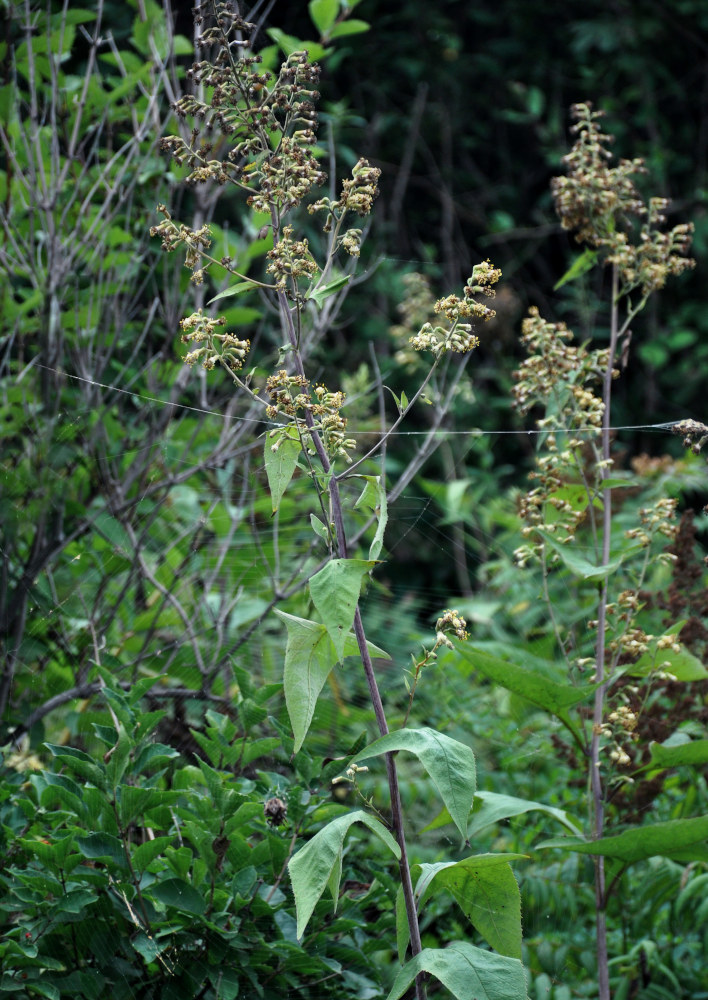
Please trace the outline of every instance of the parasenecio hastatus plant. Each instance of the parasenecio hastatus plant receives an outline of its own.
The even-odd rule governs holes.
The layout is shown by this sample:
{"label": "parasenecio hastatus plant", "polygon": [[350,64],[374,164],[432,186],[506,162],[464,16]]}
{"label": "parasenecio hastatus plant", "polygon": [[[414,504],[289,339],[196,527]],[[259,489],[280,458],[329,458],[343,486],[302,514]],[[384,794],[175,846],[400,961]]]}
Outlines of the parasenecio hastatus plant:
{"label": "parasenecio hastatus plant", "polygon": [[[643,593],[662,564],[676,557],[663,550],[677,533],[676,498],[650,495],[632,513],[623,508],[632,481],[615,467],[612,425],[612,386],[627,364],[632,324],[653,293],[695,264],[687,255],[693,226],[683,223],[664,230],[665,199],[643,199],[634,180],[646,171],[640,159],[613,161],[608,145],[612,139],[601,130],[602,113],[585,102],[572,107],[576,140],[565,161],[567,173],[551,182],[555,206],[563,228],[573,232],[584,249],[557,287],[598,265],[610,269],[608,346],[576,345],[566,324],[547,322],[534,307],[523,323],[522,340],[527,356],[515,374],[514,403],[518,413],[543,412],[536,422],[539,438],[531,489],[520,498],[523,542],[515,554],[518,567],[537,567],[555,645],[565,665],[568,684],[538,689],[538,702],[553,711],[568,729],[588,777],[589,836],[547,842],[546,846],[562,847],[594,856],[598,994],[600,1000],[610,1000],[610,972],[606,920],[607,903],[626,865],[656,854],[673,856],[688,828],[655,829],[653,842],[633,831],[626,841],[606,835],[607,809],[623,784],[631,781],[632,747],[640,737],[641,713],[655,685],[669,678],[686,682],[705,675],[705,670],[679,643],[680,622],[659,635],[648,630]],[[571,585],[578,608],[587,608],[587,630],[579,636],[577,623],[559,617],[558,588]],[[673,428],[691,443],[703,433],[697,422],[685,421]],[[590,701],[593,707],[571,719],[569,709]]]}
{"label": "parasenecio hastatus plant", "polygon": [[[237,4],[207,0],[196,7],[203,57],[189,73],[196,93],[177,100],[176,116],[197,121],[191,132],[163,138],[161,148],[188,171],[187,184],[217,186],[242,196],[254,214],[253,231],[272,240],[262,278],[249,277],[231,258],[215,256],[208,224],[195,229],[174,220],[165,206],[158,206],[163,219],[152,230],[167,251],[183,250],[193,285],[202,286],[217,266],[238,281],[216,297],[255,290],[273,303],[282,339],[273,371],[262,383],[242,372],[250,349],[249,340],[225,329],[225,318],[200,308],[182,320],[182,340],[189,346],[183,361],[210,370],[218,368],[261,410],[268,428],[264,435],[264,464],[274,515],[295,475],[310,479],[314,508],[310,515],[316,544],[326,546],[326,557],[314,557],[300,584],[308,589],[317,622],[276,609],[288,632],[282,683],[297,752],[303,746],[318,698],[332,670],[346,658],[356,656],[364,672],[379,739],[342,763],[345,780],[362,780],[368,762],[384,756],[390,800],[380,809],[356,809],[329,822],[301,846],[293,839],[288,867],[297,913],[297,936],[301,938],[326,888],[337,905],[344,839],[353,823],[364,824],[398,861],[397,948],[402,964],[388,998],[395,1000],[414,984],[417,998],[424,997],[428,975],[436,977],[461,1000],[477,996],[470,977],[491,998],[524,997],[519,892],[506,856],[469,856],[459,862],[411,866],[395,761],[398,751],[412,752],[428,772],[464,842],[475,789],[475,758],[468,746],[428,728],[389,730],[373,660],[389,655],[368,642],[359,604],[360,590],[382,555],[389,499],[396,495],[386,482],[385,442],[431,384],[445,401],[445,379],[455,385],[463,359],[478,345],[476,326],[495,315],[489,304],[501,272],[486,261],[475,267],[460,296],[450,295],[434,303],[435,317],[409,333],[410,348],[432,357],[412,398],[393,395],[397,411],[372,448],[355,459],[356,439],[347,428],[345,393],[338,388],[315,383],[307,370],[315,330],[326,335],[328,308],[335,296],[339,307],[353,278],[365,231],[358,220],[371,213],[380,170],[361,158],[338,190],[304,204],[326,180],[317,146],[319,69],[303,50],[290,53],[277,73],[265,70],[249,42],[256,27],[241,16]],[[418,912],[432,894],[449,890],[493,952],[461,940],[444,949],[422,949]],[[362,492],[355,506],[366,514],[374,532],[366,558],[357,554],[355,533],[339,485],[358,483]],[[448,632],[464,638],[466,622],[454,612],[445,612],[438,622],[435,647],[449,643]],[[312,237],[308,215],[321,220],[321,238]],[[406,722],[421,669],[435,654],[433,650],[417,667]],[[328,17],[335,19],[337,4],[327,4]],[[494,903],[488,905],[489,887],[495,887]]]}

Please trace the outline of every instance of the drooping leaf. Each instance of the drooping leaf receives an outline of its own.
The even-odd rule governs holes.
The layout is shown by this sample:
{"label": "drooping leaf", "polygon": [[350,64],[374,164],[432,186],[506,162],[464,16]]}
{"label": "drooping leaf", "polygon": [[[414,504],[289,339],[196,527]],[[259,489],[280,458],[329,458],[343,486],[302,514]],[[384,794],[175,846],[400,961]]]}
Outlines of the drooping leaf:
{"label": "drooping leaf", "polygon": [[399,1000],[420,973],[427,972],[437,979],[459,1000],[525,1000],[527,994],[523,966],[520,960],[499,955],[476,947],[466,942],[457,941],[442,949],[425,948],[400,971],[395,979],[387,1000]]}
{"label": "drooping leaf", "polygon": [[599,855],[617,860],[627,865],[656,856],[661,856],[680,861],[708,860],[708,815],[686,819],[672,820],[632,828],[614,836],[605,837],[594,841],[584,841],[579,838],[557,838],[539,843],[538,848],[559,848],[585,854]]}
{"label": "drooping leaf", "polygon": [[378,559],[383,543],[384,534],[388,519],[387,504],[387,498],[385,486],[380,476],[364,476],[363,478],[366,482],[365,488],[355,504],[355,508],[366,507],[377,515],[377,529],[369,551],[369,559],[374,560]]}
{"label": "drooping leaf", "polygon": [[317,903],[328,885],[336,906],[339,893],[343,844],[350,827],[355,823],[362,823],[384,842],[396,858],[400,858],[400,848],[385,826],[371,815],[360,809],[334,819],[318,833],[289,860],[288,867],[296,903],[297,923],[297,937],[301,938]]}
{"label": "drooping leaf", "polygon": [[351,629],[360,592],[363,576],[374,567],[376,561],[355,559],[331,559],[323,569],[312,577],[309,582],[310,593],[314,604],[334,644],[339,661],[343,659],[345,638]]}
{"label": "drooping leaf", "polygon": [[[471,840],[483,829],[500,821],[530,812],[537,811],[547,814],[562,824],[574,835],[581,835],[581,828],[564,810],[538,802],[489,791],[478,791],[475,795],[472,812],[468,824],[468,836]],[[448,811],[444,809],[433,821],[425,827],[424,831],[434,830],[452,821]]]}
{"label": "drooping leaf", "polygon": [[264,460],[272,502],[272,510],[274,514],[277,510],[284,493],[293,476],[302,446],[297,430],[293,425],[288,425],[275,442],[269,435],[265,435]]}
{"label": "drooping leaf", "polygon": [[377,740],[358,754],[351,763],[356,763],[387,753],[403,750],[413,753],[420,761],[438,790],[444,803],[463,838],[467,840],[467,822],[476,787],[476,771],[474,753],[467,746],[430,728],[405,729],[389,733]]}
{"label": "drooping leaf", "polygon": [[[275,609],[275,613],[286,625],[288,632],[284,669],[284,689],[286,704],[294,734],[294,752],[298,752],[301,748],[311,722],[319,695],[331,671],[338,661],[337,653],[324,625],[294,616]],[[343,657],[360,654],[356,638],[351,632],[345,636],[343,647]],[[373,644],[367,643],[370,654],[374,657],[389,658],[388,654]]]}
{"label": "drooping leaf", "polygon": [[415,891],[421,911],[426,900],[437,891],[446,890],[453,896],[465,915],[492,948],[501,954],[514,958],[521,959],[521,910],[520,891],[509,862],[524,857],[517,854],[487,854],[465,858],[458,862],[445,862],[413,865],[412,877],[419,876]]}

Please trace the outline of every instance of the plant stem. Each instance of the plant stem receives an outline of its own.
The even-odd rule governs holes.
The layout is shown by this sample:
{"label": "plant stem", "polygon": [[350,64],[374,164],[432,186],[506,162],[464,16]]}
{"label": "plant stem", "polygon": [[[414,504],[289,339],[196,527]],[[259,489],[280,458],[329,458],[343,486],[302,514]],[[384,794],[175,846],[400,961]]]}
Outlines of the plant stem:
{"label": "plant stem", "polygon": [[[598,633],[596,647],[596,680],[601,683],[595,693],[593,715],[593,728],[590,752],[590,778],[593,813],[593,838],[598,839],[602,838],[604,825],[604,793],[600,769],[600,729],[603,719],[607,684],[605,674],[605,629],[607,617],[608,581],[607,576],[602,583],[598,615]],[[602,480],[608,478],[610,467],[610,445],[612,373],[619,331],[618,306],[618,290],[619,282],[617,264],[612,265],[612,276],[610,342],[609,354],[603,384],[602,461],[600,472]],[[604,857],[598,856],[595,862],[595,883],[598,989],[599,1000],[610,1000],[609,974],[605,907],[606,901]],[[609,562],[612,512],[611,503],[611,489],[603,488],[603,499],[601,564],[606,566]]]}
{"label": "plant stem", "polygon": [[[399,871],[409,927],[412,956],[418,955],[422,948],[414,894],[407,855],[403,817],[403,813],[394,754],[385,754],[393,830],[400,849]],[[354,630],[368,686],[378,728],[382,736],[389,732],[384,709],[377,683],[358,603],[354,618]],[[341,499],[337,477],[331,475],[329,480],[330,502],[336,532],[338,555],[345,560],[348,554]],[[292,348],[295,367],[299,375],[305,375],[302,359],[297,343],[297,336],[291,310],[285,292],[279,290],[278,295],[281,316]],[[314,426],[314,418],[309,410],[304,413],[312,441],[325,473],[332,473],[331,464],[319,434]],[[416,1000],[425,1000],[426,992],[422,973],[415,980]],[[274,239],[278,237],[274,226]]]}

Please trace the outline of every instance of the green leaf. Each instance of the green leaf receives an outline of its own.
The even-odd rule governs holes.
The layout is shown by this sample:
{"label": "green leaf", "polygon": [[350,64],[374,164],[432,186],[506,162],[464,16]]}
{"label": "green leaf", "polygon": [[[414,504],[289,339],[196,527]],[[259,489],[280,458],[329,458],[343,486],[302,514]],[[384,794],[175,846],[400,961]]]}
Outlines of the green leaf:
{"label": "green leaf", "polygon": [[501,954],[514,958],[521,959],[521,912],[520,891],[509,862],[524,857],[517,854],[485,854],[464,859],[458,862],[442,862],[434,864],[417,864],[412,867],[412,877],[420,876],[415,891],[420,911],[428,898],[441,889],[450,892],[466,916],[491,947]]}
{"label": "green leaf", "polygon": [[[475,795],[471,816],[468,823],[468,836],[471,840],[483,829],[500,821],[533,811],[538,811],[546,814],[557,820],[575,835],[581,835],[581,828],[564,810],[538,802],[489,791],[479,791]],[[423,831],[432,831],[452,821],[447,809],[443,809],[437,818],[425,827]]]}
{"label": "green leaf", "polygon": [[457,646],[459,655],[470,663],[475,671],[558,717],[574,733],[576,731],[567,709],[589,699],[599,685],[574,686],[569,683],[563,684],[553,680],[536,670],[525,668],[478,649]]}
{"label": "green leaf", "polygon": [[102,763],[97,763],[87,754],[77,749],[44,743],[60,764],[68,768],[77,775],[103,791],[107,790],[106,770]]}
{"label": "green leaf", "polygon": [[687,765],[703,765],[708,763],[708,739],[700,739],[672,745],[661,744],[653,742],[650,745],[651,763],[646,766],[650,769],[659,768],[672,768]]}
{"label": "green leaf", "polygon": [[331,559],[323,569],[312,577],[309,582],[310,593],[314,604],[334,644],[339,662],[343,659],[345,638],[352,626],[363,578],[375,565],[374,560],[346,559]]}
{"label": "green leaf", "polygon": [[240,282],[224,290],[216,295],[208,301],[207,305],[210,305],[215,302],[226,298],[241,294],[254,288],[254,284],[248,280],[244,282]]}
{"label": "green leaf", "polygon": [[369,23],[359,19],[351,19],[339,23],[329,32],[329,39],[333,39],[337,38],[367,32],[370,27]]}
{"label": "green leaf", "polygon": [[427,972],[437,979],[459,1000],[524,1000],[527,995],[523,967],[520,961],[480,949],[466,942],[455,941],[444,949],[426,948],[398,972],[387,1000],[399,1000],[420,973]]}
{"label": "green leaf", "polygon": [[330,541],[330,536],[326,526],[323,523],[314,513],[310,513],[310,519],[311,525],[316,535],[322,539],[329,547]]}
{"label": "green leaf", "polygon": [[577,838],[557,838],[539,843],[538,848],[559,848],[585,854],[598,855],[615,859],[627,865],[656,856],[668,857],[678,861],[708,860],[708,815],[689,819],[672,820],[633,828],[618,835],[587,842]]}
{"label": "green leaf", "polygon": [[301,938],[317,903],[328,885],[335,905],[338,898],[341,873],[343,842],[350,828],[355,823],[362,823],[384,842],[396,858],[400,859],[400,848],[385,826],[372,816],[362,810],[356,810],[332,821],[320,831],[289,860],[288,867],[296,903],[297,923],[297,937]]}
{"label": "green leaf", "polygon": [[708,671],[701,660],[681,645],[677,652],[670,648],[658,649],[658,639],[663,637],[676,638],[686,623],[685,620],[675,623],[661,637],[657,637],[649,643],[650,649],[641,656],[637,662],[624,669],[625,674],[636,677],[646,676],[656,670],[666,671],[674,676],[678,681],[689,682],[708,678]]}
{"label": "green leaf", "polygon": [[273,514],[277,511],[283,495],[293,476],[302,446],[296,427],[289,425],[278,434],[275,444],[269,433],[265,437],[264,458],[269,487],[271,495]]}
{"label": "green leaf", "polygon": [[557,552],[566,568],[576,577],[590,581],[601,581],[610,577],[619,567],[622,561],[621,557],[613,560],[603,565],[594,564],[578,555],[567,546],[561,544],[547,533],[540,531],[545,543]]}
{"label": "green leaf", "polygon": [[131,855],[133,867],[139,871],[143,871],[150,863],[163,853],[166,848],[171,845],[174,839],[172,836],[160,836],[152,839],[148,840],[134,848]]}
{"label": "green leaf", "polygon": [[321,44],[311,41],[305,41],[294,37],[277,28],[269,28],[267,31],[268,36],[276,42],[287,56],[292,54],[297,51],[307,51],[310,62],[316,62],[321,60],[327,55],[328,51]]}
{"label": "green leaf", "polygon": [[82,837],[76,837],[76,843],[78,848],[84,856],[91,859],[110,860],[120,867],[127,867],[127,863],[123,844],[119,839],[107,833],[101,832],[94,832]]}
{"label": "green leaf", "polygon": [[[311,722],[319,695],[331,671],[338,662],[337,653],[324,625],[294,616],[275,609],[275,613],[286,625],[288,632],[284,670],[284,692],[295,741],[293,752],[297,753],[301,748]],[[360,655],[356,637],[349,632],[344,641],[343,656]],[[387,653],[371,643],[366,643],[372,657],[390,658]]]}
{"label": "green leaf", "polygon": [[310,17],[313,23],[321,36],[325,36],[334,25],[339,9],[339,0],[312,0],[308,5]]}
{"label": "green leaf", "polygon": [[567,283],[577,279],[592,269],[597,260],[599,252],[586,248],[574,261],[568,269],[555,285],[553,290],[557,290]]}
{"label": "green leaf", "polygon": [[355,508],[365,506],[377,515],[377,529],[369,551],[369,560],[377,560],[383,544],[384,534],[388,519],[386,490],[381,476],[365,476],[361,478],[366,479],[366,486],[355,504]]}
{"label": "green leaf", "polygon": [[312,719],[318,698],[330,672],[336,664],[337,657],[325,626],[289,615],[276,609],[275,613],[285,622],[288,632],[284,669],[284,689],[286,704],[294,736],[294,754],[301,749]]}
{"label": "green leaf", "polygon": [[467,746],[430,728],[417,729],[405,729],[389,733],[377,740],[358,754],[351,762],[356,763],[387,753],[405,750],[417,756],[438,790],[444,803],[463,838],[467,840],[467,823],[476,788],[476,771],[474,754]]}
{"label": "green leaf", "polygon": [[313,289],[307,293],[306,298],[314,300],[319,308],[321,308],[324,300],[333,295],[350,282],[351,275],[345,275],[337,278],[326,285],[318,288]]}
{"label": "green leaf", "polygon": [[172,877],[149,887],[149,895],[153,898],[166,905],[182,911],[198,915],[203,914],[206,908],[205,900],[197,890],[187,882],[178,878]]}

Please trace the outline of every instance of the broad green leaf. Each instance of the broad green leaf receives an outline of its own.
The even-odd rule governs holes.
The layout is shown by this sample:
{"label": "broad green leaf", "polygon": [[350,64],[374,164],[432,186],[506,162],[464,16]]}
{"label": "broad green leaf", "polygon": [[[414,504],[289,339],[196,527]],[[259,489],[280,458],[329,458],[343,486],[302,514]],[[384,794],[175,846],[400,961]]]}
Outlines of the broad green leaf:
{"label": "broad green leaf", "polygon": [[[581,828],[564,810],[545,805],[539,802],[519,798],[489,791],[479,791],[475,795],[472,811],[468,824],[468,836],[470,840],[485,828],[506,819],[534,811],[542,812],[557,820],[573,834],[578,836],[582,833]],[[425,831],[434,830],[452,821],[447,809],[443,809],[436,819],[425,827]]]}
{"label": "broad green leaf", "polygon": [[[681,646],[677,652],[670,648],[658,649],[657,645],[659,637],[649,642],[650,649],[635,663],[623,669],[630,676],[646,676],[656,670],[668,672],[679,681],[686,682],[708,679],[708,672],[701,659],[688,651],[685,647]],[[673,624],[664,634],[664,637],[675,638],[686,624],[685,620]]]}
{"label": "broad green leaf", "polygon": [[[275,608],[275,613],[286,625],[288,632],[284,670],[284,688],[286,704],[295,738],[294,753],[298,752],[301,748],[313,716],[317,700],[330,672],[338,662],[337,653],[324,625],[290,615]],[[344,639],[343,656],[360,655],[355,635],[348,633]],[[368,642],[369,653],[374,657],[390,658],[386,652]]]}
{"label": "broad green leaf", "polygon": [[296,903],[297,923],[297,937],[301,938],[317,903],[328,885],[336,907],[340,883],[343,844],[350,827],[355,823],[362,823],[384,842],[396,858],[400,859],[400,848],[385,826],[372,816],[362,810],[356,810],[334,820],[321,830],[290,859],[288,866]]}
{"label": "broad green leaf", "polygon": [[329,34],[329,38],[332,39],[362,33],[368,31],[370,27],[368,22],[358,19],[349,19],[349,20],[341,22],[334,27]]}
{"label": "broad green leaf", "polygon": [[339,0],[312,0],[308,5],[309,14],[312,21],[321,36],[325,36],[334,25],[339,9]]}
{"label": "broad green leaf", "polygon": [[648,766],[649,769],[660,768],[672,768],[687,765],[703,765],[708,763],[708,739],[700,739],[672,745],[661,744],[653,742],[650,744],[651,762]]}
{"label": "broad green leaf", "polygon": [[154,884],[148,890],[149,896],[164,904],[185,912],[200,915],[206,910],[206,902],[199,892],[189,883],[179,878],[171,878]]}
{"label": "broad green leaf", "polygon": [[141,872],[167,848],[174,840],[174,836],[161,836],[148,840],[134,848],[131,855],[133,867],[138,871]]}
{"label": "broad green leaf", "polygon": [[94,832],[82,837],[77,837],[76,842],[78,849],[86,858],[93,859],[110,860],[120,867],[127,867],[125,851],[122,843],[118,838],[103,832]]}
{"label": "broad green leaf", "polygon": [[302,446],[297,430],[294,425],[288,425],[274,440],[268,433],[265,438],[264,455],[264,460],[272,502],[272,510],[275,514],[294,473]]}
{"label": "broad green leaf", "polygon": [[276,609],[276,614],[285,622],[288,632],[284,668],[284,689],[286,705],[293,730],[295,754],[301,749],[312,719],[318,698],[330,672],[336,664],[337,658],[326,629],[323,625],[295,618]]}
{"label": "broad green leaf", "polygon": [[315,301],[318,307],[321,308],[324,301],[329,297],[337,293],[338,291],[349,283],[350,279],[350,275],[345,275],[337,278],[330,282],[326,285],[312,290],[308,293],[306,297]]}
{"label": "broad green leaf", "polygon": [[444,803],[463,838],[467,840],[467,822],[476,787],[476,771],[474,754],[467,746],[430,728],[405,729],[389,733],[377,740],[358,754],[351,762],[356,763],[387,753],[405,750],[417,756],[438,790]]}
{"label": "broad green leaf", "polygon": [[310,593],[314,604],[334,644],[339,662],[343,659],[345,638],[352,626],[363,578],[375,565],[374,560],[344,559],[331,559],[323,569],[312,577],[309,582]]}
{"label": "broad green leaf", "polygon": [[567,709],[589,699],[599,685],[574,686],[553,681],[538,671],[524,668],[478,649],[465,647],[458,645],[457,649],[460,656],[471,664],[475,671],[556,716],[574,733],[576,731]]}
{"label": "broad green leaf", "polygon": [[215,302],[226,298],[241,294],[254,288],[254,285],[248,281],[240,282],[224,290],[216,295],[208,301],[207,305],[210,305]]}
{"label": "broad green leaf", "polygon": [[450,892],[468,919],[495,951],[512,958],[521,958],[521,912],[520,891],[509,862],[525,857],[517,854],[487,854],[467,858],[457,862],[446,862],[413,865],[412,878],[419,876],[415,891],[420,911],[428,898],[441,889]]}
{"label": "broad green leaf", "polygon": [[572,281],[582,276],[593,268],[598,258],[598,252],[590,249],[586,248],[574,261],[568,269],[555,285],[553,290],[557,290],[567,283]]}
{"label": "broad green leaf", "polygon": [[627,865],[656,856],[662,856],[681,861],[708,860],[708,815],[687,819],[672,820],[633,828],[618,835],[606,837],[593,841],[584,841],[579,838],[556,838],[537,845],[540,849],[555,847],[584,854],[599,855],[617,860]]}
{"label": "broad green leaf", "polygon": [[369,551],[369,559],[374,560],[378,559],[383,543],[383,539],[388,519],[387,504],[387,496],[385,486],[380,476],[365,476],[366,486],[355,504],[355,508],[366,507],[377,515],[377,529]]}
{"label": "broad green leaf", "polygon": [[443,949],[426,948],[398,972],[387,1000],[399,1000],[412,984],[419,973],[427,972],[437,979],[459,1000],[525,1000],[527,993],[523,965],[519,960],[499,955],[476,947],[466,942],[456,941]]}
{"label": "broad green leaf", "polygon": [[317,62],[323,59],[331,50],[326,49],[320,44],[313,41],[306,41],[296,38],[277,28],[269,28],[267,31],[268,36],[278,44],[287,57],[295,52],[300,51],[307,51],[310,62]]}
{"label": "broad green leaf", "polygon": [[544,542],[550,546],[560,557],[566,568],[576,577],[590,581],[601,581],[610,577],[621,566],[622,558],[617,558],[604,565],[597,565],[583,558],[567,546],[561,544],[546,532],[541,531]]}

